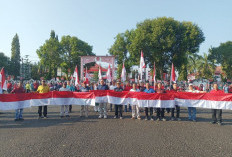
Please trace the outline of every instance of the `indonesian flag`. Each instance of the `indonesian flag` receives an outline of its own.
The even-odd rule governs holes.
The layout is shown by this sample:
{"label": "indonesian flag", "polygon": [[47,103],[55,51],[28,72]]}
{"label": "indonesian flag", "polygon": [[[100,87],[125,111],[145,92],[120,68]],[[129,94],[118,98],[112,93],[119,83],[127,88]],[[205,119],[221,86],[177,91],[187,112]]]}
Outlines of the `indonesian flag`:
{"label": "indonesian flag", "polygon": [[5,73],[4,68],[2,68],[0,73],[0,77],[1,89],[6,90],[7,90],[7,87]]}
{"label": "indonesian flag", "polygon": [[89,75],[87,71],[87,66],[86,68],[85,77],[85,81],[88,85],[89,81]]}
{"label": "indonesian flag", "polygon": [[154,64],[153,76],[154,84],[156,81],[156,74],[155,61]]}
{"label": "indonesian flag", "polygon": [[76,87],[79,83],[78,69],[76,65],[75,70],[73,76],[74,78],[75,76],[75,85]]}
{"label": "indonesian flag", "polygon": [[123,64],[121,76],[121,79],[123,82],[126,81],[126,70],[124,65],[124,61]]}
{"label": "indonesian flag", "polygon": [[143,69],[146,68],[145,62],[144,61],[143,52],[141,51],[140,65],[140,79],[142,80]]}
{"label": "indonesian flag", "polygon": [[102,79],[101,70],[101,66],[99,64],[99,70],[98,77],[100,81]]}
{"label": "indonesian flag", "polygon": [[173,64],[172,62],[172,67],[171,74],[170,85],[171,83],[171,82],[176,81],[175,69]]}
{"label": "indonesian flag", "polygon": [[108,69],[106,75],[108,81],[111,82],[112,76],[111,78],[111,73],[110,66],[109,64]]}

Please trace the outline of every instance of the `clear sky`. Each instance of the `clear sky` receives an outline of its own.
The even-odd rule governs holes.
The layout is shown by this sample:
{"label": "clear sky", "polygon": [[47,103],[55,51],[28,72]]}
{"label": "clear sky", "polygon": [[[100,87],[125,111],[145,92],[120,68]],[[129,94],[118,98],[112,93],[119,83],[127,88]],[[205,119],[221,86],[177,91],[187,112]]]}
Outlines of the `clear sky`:
{"label": "clear sky", "polygon": [[119,33],[121,33],[128,29],[135,28],[137,23],[149,18],[155,18],[164,16],[168,17],[172,17],[176,20],[183,21],[191,21],[199,26],[203,31],[206,38],[205,42],[201,46],[200,53],[207,52],[211,46],[216,47],[220,45],[220,43],[232,40],[232,0],[0,0],[0,52],[3,52],[10,57],[11,49],[11,44],[13,36],[18,32],[21,49],[21,56],[30,55],[30,59],[33,61],[38,61],[36,51],[49,37],[51,30],[55,30],[59,37],[66,35],[76,36],[80,39],[85,41],[93,46],[93,52],[98,55],[105,55],[110,47],[114,42],[114,37]]}

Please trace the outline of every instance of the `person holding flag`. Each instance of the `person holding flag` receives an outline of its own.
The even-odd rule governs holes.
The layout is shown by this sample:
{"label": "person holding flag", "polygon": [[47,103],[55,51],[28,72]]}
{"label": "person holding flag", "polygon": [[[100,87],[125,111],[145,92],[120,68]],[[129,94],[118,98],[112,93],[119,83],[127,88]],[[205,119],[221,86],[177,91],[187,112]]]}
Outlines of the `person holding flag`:
{"label": "person holding flag", "polygon": [[[23,112],[23,108],[20,108],[20,107],[16,109],[15,112],[15,121],[23,121],[24,120],[22,116]],[[25,93],[26,92],[22,85],[22,82],[19,82],[17,87],[16,87],[10,92],[16,94],[22,93]]]}
{"label": "person holding flag", "polygon": [[[46,81],[44,80],[42,80],[42,84],[38,87],[37,92],[40,93],[47,93],[51,90],[50,89],[48,85],[46,85]],[[38,108],[38,112],[39,116],[38,119],[45,118],[47,118],[47,106],[46,105],[44,106],[39,106]],[[42,117],[42,107],[43,109],[43,113],[44,117]]]}
{"label": "person holding flag", "polygon": [[[150,111],[150,120],[154,120],[153,115],[153,107],[145,107],[145,112],[146,116],[145,120],[148,120],[149,119],[148,112],[148,108]],[[148,81],[146,84],[146,87],[144,91],[142,92],[149,93],[155,93],[155,90],[152,88],[150,88],[150,85]]]}
{"label": "person holding flag", "polygon": [[[103,118],[104,115],[104,119],[107,119],[107,103],[106,102],[102,102],[100,103],[99,104],[99,108],[100,112],[99,119]],[[97,90],[109,90],[109,88],[105,83],[103,79],[100,80],[100,85],[98,85]]]}

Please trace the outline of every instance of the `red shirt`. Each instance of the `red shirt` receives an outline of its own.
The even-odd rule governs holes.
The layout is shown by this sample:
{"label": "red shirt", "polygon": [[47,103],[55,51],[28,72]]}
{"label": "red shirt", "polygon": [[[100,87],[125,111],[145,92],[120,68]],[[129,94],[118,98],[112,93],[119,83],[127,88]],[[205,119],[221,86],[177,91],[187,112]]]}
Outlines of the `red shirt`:
{"label": "red shirt", "polygon": [[18,94],[19,93],[25,93],[25,89],[22,87],[18,87],[14,88],[11,92],[12,93]]}
{"label": "red shirt", "polygon": [[225,92],[221,90],[214,90],[214,89],[210,91],[210,93],[217,94],[223,94]]}
{"label": "red shirt", "polygon": [[33,83],[34,90],[37,90],[38,88],[38,83]]}
{"label": "red shirt", "polygon": [[130,86],[126,86],[124,89],[124,91],[131,91],[129,90],[133,88]]}
{"label": "red shirt", "polygon": [[12,88],[12,84],[10,83],[7,84],[7,89],[11,89]]}

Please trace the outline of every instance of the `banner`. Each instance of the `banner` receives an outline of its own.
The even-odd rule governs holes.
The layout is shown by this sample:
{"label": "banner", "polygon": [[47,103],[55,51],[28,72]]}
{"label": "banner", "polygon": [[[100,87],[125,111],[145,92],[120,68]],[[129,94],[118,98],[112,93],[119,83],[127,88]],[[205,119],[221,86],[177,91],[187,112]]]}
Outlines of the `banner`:
{"label": "banner", "polygon": [[33,106],[56,105],[88,105],[93,106],[97,103],[109,103],[117,105],[126,105],[130,104],[133,105],[137,105],[140,107],[147,107],[168,108],[172,108],[176,105],[183,107],[193,107],[211,109],[225,109],[232,110],[232,94],[223,94],[203,93],[199,93],[177,92],[175,93],[171,92],[163,94],[155,93],[150,94],[142,92],[131,92],[125,91],[121,92],[117,92],[109,90],[94,90],[89,92],[63,92],[55,91],[47,93],[42,94],[34,93],[10,94],[0,94],[0,110],[10,110],[22,108],[28,108]]}

